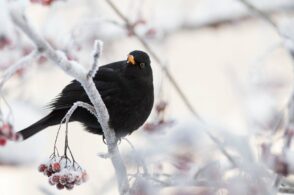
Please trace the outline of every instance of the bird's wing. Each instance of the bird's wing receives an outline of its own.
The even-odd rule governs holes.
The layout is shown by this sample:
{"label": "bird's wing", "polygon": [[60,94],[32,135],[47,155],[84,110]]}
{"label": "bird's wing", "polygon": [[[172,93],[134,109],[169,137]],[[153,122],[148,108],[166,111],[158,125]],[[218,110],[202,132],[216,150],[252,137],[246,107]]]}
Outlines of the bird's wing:
{"label": "bird's wing", "polygon": [[[111,96],[114,96],[119,93],[122,88],[120,87],[125,84],[123,84],[123,79],[115,72],[111,70],[106,69],[102,69],[98,71],[96,79],[94,82],[101,96],[105,103],[111,99]],[[75,102],[80,101],[88,103],[90,103],[90,101],[84,89],[78,81],[74,80],[71,83],[65,87],[60,94],[49,106],[51,108],[55,109],[59,109],[70,108]]]}

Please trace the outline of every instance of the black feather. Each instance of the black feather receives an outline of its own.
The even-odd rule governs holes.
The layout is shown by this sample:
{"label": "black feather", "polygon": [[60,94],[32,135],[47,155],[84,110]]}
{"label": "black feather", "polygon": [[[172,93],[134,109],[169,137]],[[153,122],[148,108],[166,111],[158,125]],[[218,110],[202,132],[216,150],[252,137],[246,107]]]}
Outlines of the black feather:
{"label": "black feather", "polygon": [[[148,117],[152,108],[154,99],[153,88],[153,81],[152,70],[150,64],[150,60],[147,54],[141,51],[134,51],[129,54],[134,56],[136,63],[135,65],[130,64],[126,61],[121,61],[109,64],[101,67],[94,77],[93,80],[108,110],[110,117],[109,123],[115,131],[117,137],[119,138],[131,133],[142,125]],[[67,112],[75,102],[80,101],[91,104],[91,103],[85,91],[79,82],[74,80],[69,84],[68,84],[56,98],[52,102],[49,106],[52,110],[52,112],[37,122],[19,132],[25,140],[26,139],[49,126],[55,125],[59,124]],[[100,125],[95,116],[83,108],[77,108],[70,120],[81,122],[89,132],[102,135],[103,133]],[[140,67],[140,63],[145,63],[145,68]]]}

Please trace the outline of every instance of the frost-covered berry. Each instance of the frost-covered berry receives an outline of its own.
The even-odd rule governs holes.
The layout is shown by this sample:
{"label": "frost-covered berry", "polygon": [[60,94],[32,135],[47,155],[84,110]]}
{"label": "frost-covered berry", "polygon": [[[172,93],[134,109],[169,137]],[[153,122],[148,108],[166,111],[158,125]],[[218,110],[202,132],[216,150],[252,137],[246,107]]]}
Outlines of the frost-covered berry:
{"label": "frost-covered berry", "polygon": [[83,184],[82,183],[82,177],[79,175],[78,174],[75,178],[74,184],[75,183],[77,185]]}
{"label": "frost-covered berry", "polygon": [[39,172],[43,172],[47,169],[47,165],[43,164],[41,164],[41,166],[40,164],[38,168]]}
{"label": "frost-covered berry", "polygon": [[44,173],[48,178],[49,183],[52,185],[56,185],[57,188],[61,190],[61,189],[65,189],[69,190],[73,189],[75,185],[79,185],[87,181],[88,177],[86,171],[81,168],[77,163],[70,160],[66,157],[57,157],[55,156],[50,158],[49,162],[40,165],[39,167],[39,171]]}
{"label": "frost-covered berry", "polygon": [[65,185],[67,183],[68,177],[67,175],[62,175],[59,179],[60,184]]}
{"label": "frost-covered berry", "polygon": [[50,180],[53,181],[51,182],[55,184],[59,183],[60,176],[55,174],[56,175],[52,175],[50,178]]}
{"label": "frost-covered berry", "polygon": [[59,182],[56,186],[58,190],[59,188],[59,190],[64,189],[65,186],[60,183]]}
{"label": "frost-covered berry", "polygon": [[53,172],[59,172],[61,168],[60,164],[57,162],[52,164],[52,168]]}
{"label": "frost-covered berry", "polygon": [[67,183],[73,183],[75,180],[75,178],[72,173],[68,173],[67,176]]}
{"label": "frost-covered berry", "polygon": [[72,190],[74,188],[74,184],[68,183],[70,184],[66,184],[65,187],[67,190]]}
{"label": "frost-covered berry", "polygon": [[47,168],[44,172],[44,174],[48,176],[49,177],[54,173],[48,169]]}
{"label": "frost-covered berry", "polygon": [[53,185],[58,184],[56,183],[52,180],[52,176],[51,178],[50,176],[48,181],[50,185]]}

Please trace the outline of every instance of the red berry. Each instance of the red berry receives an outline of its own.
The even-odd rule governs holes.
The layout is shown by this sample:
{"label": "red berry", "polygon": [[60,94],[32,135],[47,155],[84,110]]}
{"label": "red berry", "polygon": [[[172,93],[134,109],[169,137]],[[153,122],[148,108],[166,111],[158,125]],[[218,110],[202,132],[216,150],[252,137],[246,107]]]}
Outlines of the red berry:
{"label": "red berry", "polygon": [[5,146],[7,142],[8,141],[4,138],[0,138],[0,146]]}
{"label": "red berry", "polygon": [[68,179],[67,175],[64,175],[60,176],[59,180],[60,184],[65,185],[66,184]]}
{"label": "red berry", "polygon": [[80,176],[76,176],[75,179],[74,183],[77,185],[80,185],[82,182],[82,177]]}
{"label": "red berry", "polygon": [[61,190],[64,189],[64,185],[63,185],[60,183],[59,183],[56,185],[57,189]]}
{"label": "red berry", "polygon": [[44,172],[44,174],[48,176],[49,177],[53,174],[52,171],[51,171],[48,169],[47,168]]}
{"label": "red berry", "polygon": [[52,164],[52,168],[53,172],[59,172],[61,169],[61,167],[59,163],[57,162]]}
{"label": "red berry", "polygon": [[38,168],[39,172],[43,172],[47,169],[47,165],[43,164],[41,164],[41,166],[40,164]]}
{"label": "red berry", "polygon": [[55,184],[59,183],[60,176],[58,175],[55,175],[51,176],[52,183],[53,181]]}
{"label": "red berry", "polygon": [[67,183],[73,183],[75,181],[75,177],[71,174],[73,173],[69,173],[67,176]]}
{"label": "red berry", "polygon": [[52,179],[52,177],[50,177],[49,180],[48,180],[50,185],[55,185],[56,184]]}
{"label": "red berry", "polygon": [[74,184],[73,184],[69,183],[71,184],[66,184],[65,186],[67,190],[72,190],[74,188]]}

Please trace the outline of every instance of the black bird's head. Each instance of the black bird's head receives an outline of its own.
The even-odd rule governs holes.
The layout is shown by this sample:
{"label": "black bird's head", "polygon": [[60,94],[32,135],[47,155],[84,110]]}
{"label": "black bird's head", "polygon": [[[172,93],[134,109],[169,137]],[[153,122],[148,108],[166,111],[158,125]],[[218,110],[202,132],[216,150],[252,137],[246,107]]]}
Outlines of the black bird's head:
{"label": "black bird's head", "polygon": [[146,53],[142,51],[136,50],[129,53],[127,59],[127,68],[126,72],[128,76],[139,78],[147,79],[149,78],[152,82],[152,73],[151,62],[149,57],[147,53]]}

